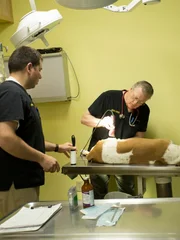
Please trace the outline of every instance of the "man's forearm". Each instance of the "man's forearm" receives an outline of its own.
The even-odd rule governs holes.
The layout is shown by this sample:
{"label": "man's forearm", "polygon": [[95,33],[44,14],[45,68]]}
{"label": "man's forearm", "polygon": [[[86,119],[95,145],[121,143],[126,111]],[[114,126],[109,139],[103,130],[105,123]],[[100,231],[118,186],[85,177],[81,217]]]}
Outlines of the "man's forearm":
{"label": "man's forearm", "polygon": [[50,143],[52,142],[45,141],[45,150],[48,152],[55,151],[56,145],[55,143]]}
{"label": "man's forearm", "polygon": [[27,160],[32,161],[39,163],[41,162],[45,154],[35,149],[30,146],[15,134],[9,134],[9,135],[3,138],[4,139],[0,141],[0,145],[3,150],[15,157],[19,158],[23,160]]}
{"label": "man's forearm", "polygon": [[81,119],[81,123],[87,126],[92,127],[96,127],[98,125],[100,128],[100,120],[102,120],[91,115],[87,115],[89,116],[85,116]]}

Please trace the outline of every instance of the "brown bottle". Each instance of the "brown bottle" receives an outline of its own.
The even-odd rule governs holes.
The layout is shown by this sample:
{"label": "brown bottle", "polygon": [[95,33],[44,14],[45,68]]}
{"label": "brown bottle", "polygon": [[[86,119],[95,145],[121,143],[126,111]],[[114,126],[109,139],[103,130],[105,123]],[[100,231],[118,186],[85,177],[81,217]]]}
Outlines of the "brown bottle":
{"label": "brown bottle", "polygon": [[84,183],[81,189],[82,191],[82,198],[83,208],[87,208],[88,207],[94,206],[94,193],[92,184],[89,182],[89,178],[87,177],[84,178]]}

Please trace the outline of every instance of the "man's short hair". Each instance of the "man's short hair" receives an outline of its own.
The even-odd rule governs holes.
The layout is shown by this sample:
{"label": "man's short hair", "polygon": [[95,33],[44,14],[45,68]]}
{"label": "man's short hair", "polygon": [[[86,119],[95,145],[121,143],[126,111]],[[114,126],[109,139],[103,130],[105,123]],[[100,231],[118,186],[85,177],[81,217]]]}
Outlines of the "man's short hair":
{"label": "man's short hair", "polygon": [[139,81],[135,83],[132,87],[132,89],[133,89],[141,87],[144,94],[150,97],[154,94],[154,90],[152,86],[149,82],[142,80],[144,81]]}
{"label": "man's short hair", "polygon": [[9,59],[8,63],[9,73],[21,71],[26,67],[28,63],[32,63],[33,66],[37,66],[40,65],[40,60],[42,60],[41,54],[35,49],[27,46],[24,46],[17,48],[12,54]]}

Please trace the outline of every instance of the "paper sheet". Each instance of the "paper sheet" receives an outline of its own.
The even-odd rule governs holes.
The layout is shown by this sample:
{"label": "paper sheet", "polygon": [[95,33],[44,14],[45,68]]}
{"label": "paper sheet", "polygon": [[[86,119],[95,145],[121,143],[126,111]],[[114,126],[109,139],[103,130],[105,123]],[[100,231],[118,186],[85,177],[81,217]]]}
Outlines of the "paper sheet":
{"label": "paper sheet", "polygon": [[60,202],[59,204],[48,206],[39,206],[32,208],[23,207],[13,216],[1,224],[0,225],[0,233],[12,232],[29,231],[34,231],[39,229],[53,214],[62,208],[62,206]]}

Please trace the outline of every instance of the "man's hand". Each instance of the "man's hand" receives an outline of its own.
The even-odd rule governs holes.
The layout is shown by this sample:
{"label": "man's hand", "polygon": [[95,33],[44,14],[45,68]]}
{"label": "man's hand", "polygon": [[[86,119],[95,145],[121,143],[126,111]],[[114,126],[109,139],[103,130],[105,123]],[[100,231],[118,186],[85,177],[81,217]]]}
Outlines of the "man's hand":
{"label": "man's hand", "polygon": [[100,126],[104,127],[109,130],[109,136],[114,137],[115,135],[115,130],[114,121],[114,117],[112,116],[106,116],[108,117],[104,117],[100,123]]}
{"label": "man's hand", "polygon": [[104,127],[109,130],[110,130],[114,129],[114,125],[113,116],[109,117],[111,116],[107,116],[103,118],[100,123],[99,126]]}
{"label": "man's hand", "polygon": [[72,146],[72,144],[68,142],[65,143],[61,145],[59,145],[59,149],[58,152],[60,153],[64,153],[69,159],[70,155],[70,151],[72,150],[75,150],[76,152],[76,146]]}
{"label": "man's hand", "polygon": [[44,154],[44,157],[43,158],[39,163],[42,167],[45,172],[50,172],[52,173],[57,171],[58,173],[60,170],[60,166],[56,159],[54,157]]}

